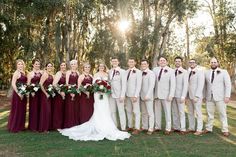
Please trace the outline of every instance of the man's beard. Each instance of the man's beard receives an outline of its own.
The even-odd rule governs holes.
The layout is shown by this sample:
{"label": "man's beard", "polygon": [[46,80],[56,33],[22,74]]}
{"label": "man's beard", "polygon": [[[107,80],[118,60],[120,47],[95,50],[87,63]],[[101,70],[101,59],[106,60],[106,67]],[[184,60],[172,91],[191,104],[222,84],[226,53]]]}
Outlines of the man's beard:
{"label": "man's beard", "polygon": [[215,70],[217,67],[218,66],[211,66],[211,69]]}

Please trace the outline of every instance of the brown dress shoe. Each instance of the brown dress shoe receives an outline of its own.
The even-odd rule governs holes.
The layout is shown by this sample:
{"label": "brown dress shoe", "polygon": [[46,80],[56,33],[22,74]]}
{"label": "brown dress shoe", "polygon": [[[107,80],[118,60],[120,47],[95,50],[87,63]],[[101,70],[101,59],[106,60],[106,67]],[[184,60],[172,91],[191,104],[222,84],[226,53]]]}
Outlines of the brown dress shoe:
{"label": "brown dress shoe", "polygon": [[197,131],[193,134],[197,136],[202,135],[203,132],[199,131]]}
{"label": "brown dress shoe", "polygon": [[167,131],[167,130],[163,133],[166,135],[170,135],[171,133],[171,131]]}
{"label": "brown dress shoe", "polygon": [[180,130],[174,129],[173,128],[172,132],[180,132]]}
{"label": "brown dress shoe", "polygon": [[147,135],[152,135],[153,133],[153,131],[149,131],[148,130]]}
{"label": "brown dress shoe", "polygon": [[149,129],[145,129],[141,128],[140,131],[143,132],[147,132],[148,130]]}
{"label": "brown dress shoe", "polygon": [[189,130],[189,129],[185,132],[188,133],[195,133],[195,131],[193,130]]}
{"label": "brown dress shoe", "polygon": [[228,137],[229,137],[229,132],[223,132],[223,136]]}
{"label": "brown dress shoe", "polygon": [[127,128],[126,131],[134,131],[134,129],[132,128]]}
{"label": "brown dress shoe", "polygon": [[140,131],[136,129],[132,132],[133,135],[137,135],[141,132]]}
{"label": "brown dress shoe", "polygon": [[186,131],[180,131],[179,134],[181,135],[185,135],[186,133]]}
{"label": "brown dress shoe", "polygon": [[206,130],[204,130],[203,133],[205,134],[212,133],[212,131]]}

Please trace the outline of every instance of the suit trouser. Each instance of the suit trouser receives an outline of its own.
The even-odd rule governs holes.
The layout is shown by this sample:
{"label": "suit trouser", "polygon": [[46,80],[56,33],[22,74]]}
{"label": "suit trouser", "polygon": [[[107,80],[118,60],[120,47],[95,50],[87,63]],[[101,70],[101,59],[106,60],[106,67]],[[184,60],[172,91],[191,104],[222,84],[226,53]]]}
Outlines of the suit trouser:
{"label": "suit trouser", "polygon": [[166,126],[165,130],[167,131],[171,131],[171,101],[168,101],[164,99],[157,99],[156,101],[155,99],[155,104],[154,108],[155,112],[155,129],[161,129],[161,125],[162,113],[162,107],[163,107],[165,115],[166,125]]}
{"label": "suit trouser", "polygon": [[183,103],[181,102],[181,98],[174,98],[172,101],[172,109],[173,129],[182,131],[186,131],[186,127],[185,112],[185,103]]}
{"label": "suit trouser", "polygon": [[124,102],[120,102],[119,98],[114,98],[110,97],[109,102],[110,102],[110,106],[111,114],[113,120],[116,125],[117,126],[118,126],[117,119],[117,108],[118,110],[120,122],[121,130],[125,130],[126,128],[126,117],[125,113]]}
{"label": "suit trouser", "polygon": [[135,129],[140,130],[140,119],[141,121],[140,117],[141,119],[140,110],[140,102],[139,97],[138,97],[136,102],[132,102],[131,98],[129,97],[127,97],[126,102],[127,100],[126,107],[128,122],[128,126],[129,128],[133,128],[133,114],[134,112],[135,124]]}
{"label": "suit trouser", "polygon": [[142,129],[148,129],[148,131],[153,131],[154,129],[154,113],[153,100],[149,100],[145,101],[141,100],[141,104],[142,120]]}
{"label": "suit trouser", "polygon": [[222,127],[221,131],[224,132],[228,132],[228,126],[226,110],[227,107],[225,103],[223,102],[225,101],[217,101],[211,100],[213,101],[207,101],[206,103],[206,107],[208,115],[208,119],[207,121],[206,128],[208,131],[212,131],[213,127],[214,117],[215,107],[217,108],[219,115]]}
{"label": "suit trouser", "polygon": [[[188,111],[189,126],[189,130],[191,130],[196,131],[194,130],[201,132],[203,128],[203,124],[202,109],[202,100],[200,97],[197,102],[194,102],[191,98],[189,104],[187,105]],[[196,113],[197,125],[197,129],[195,129],[195,115]]]}

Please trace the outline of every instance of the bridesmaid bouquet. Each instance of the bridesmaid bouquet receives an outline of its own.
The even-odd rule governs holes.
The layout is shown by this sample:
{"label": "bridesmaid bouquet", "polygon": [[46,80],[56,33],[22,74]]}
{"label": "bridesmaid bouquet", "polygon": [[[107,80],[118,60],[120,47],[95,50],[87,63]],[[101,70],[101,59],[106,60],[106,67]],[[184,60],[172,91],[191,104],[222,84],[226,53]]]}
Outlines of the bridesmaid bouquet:
{"label": "bridesmaid bouquet", "polygon": [[[68,86],[64,84],[59,84],[61,85],[57,85],[55,88],[58,94],[60,94],[62,92],[67,93],[68,87]],[[66,99],[64,98],[66,97],[62,96],[63,99]]]}
{"label": "bridesmaid bouquet", "polygon": [[[73,85],[69,85],[67,88],[67,93],[70,94],[76,94],[80,93],[80,89],[76,87],[78,86],[75,84]],[[72,100],[74,100],[74,97],[72,97]]]}
{"label": "bridesmaid bouquet", "polygon": [[54,92],[56,91],[53,85],[51,83],[46,90],[46,91],[51,97],[55,97],[56,93]]}
{"label": "bridesmaid bouquet", "polygon": [[92,84],[88,84],[87,82],[87,84],[83,86],[82,84],[79,89],[81,89],[79,90],[87,95],[87,99],[88,98],[90,97],[90,93],[94,92],[93,91],[93,85]]}
{"label": "bridesmaid bouquet", "polygon": [[111,87],[110,83],[106,80],[96,80],[94,84],[93,83],[93,88],[94,92],[99,92],[100,94],[99,99],[103,99],[103,94],[111,94]]}
{"label": "bridesmaid bouquet", "polygon": [[19,94],[24,95],[28,95],[28,93],[29,93],[27,89],[27,85],[22,83],[18,83],[20,84],[17,84],[17,89]]}
{"label": "bridesmaid bouquet", "polygon": [[40,85],[39,84],[35,84],[33,83],[27,86],[27,90],[30,94],[31,93],[32,96],[34,96],[36,92],[40,89]]}

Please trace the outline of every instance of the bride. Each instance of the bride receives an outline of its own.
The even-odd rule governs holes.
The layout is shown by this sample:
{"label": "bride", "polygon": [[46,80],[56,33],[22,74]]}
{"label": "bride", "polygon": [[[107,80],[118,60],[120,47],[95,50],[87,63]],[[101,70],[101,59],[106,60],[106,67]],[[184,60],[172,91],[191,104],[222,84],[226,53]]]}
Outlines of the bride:
{"label": "bride", "polygon": [[[99,99],[100,94],[96,93],[94,95],[94,112],[90,120],[87,122],[80,125],[65,129],[60,129],[58,130],[62,135],[67,136],[71,139],[76,140],[87,141],[91,140],[92,141],[97,141],[102,140],[106,138],[106,139],[115,141],[116,140],[123,140],[130,137],[130,133],[118,130],[111,116],[111,114],[109,106],[108,95],[104,94],[103,99]],[[108,80],[108,74],[104,71],[106,71],[106,66],[103,64],[99,64],[99,70],[94,76],[94,82],[99,79],[104,80]]]}

